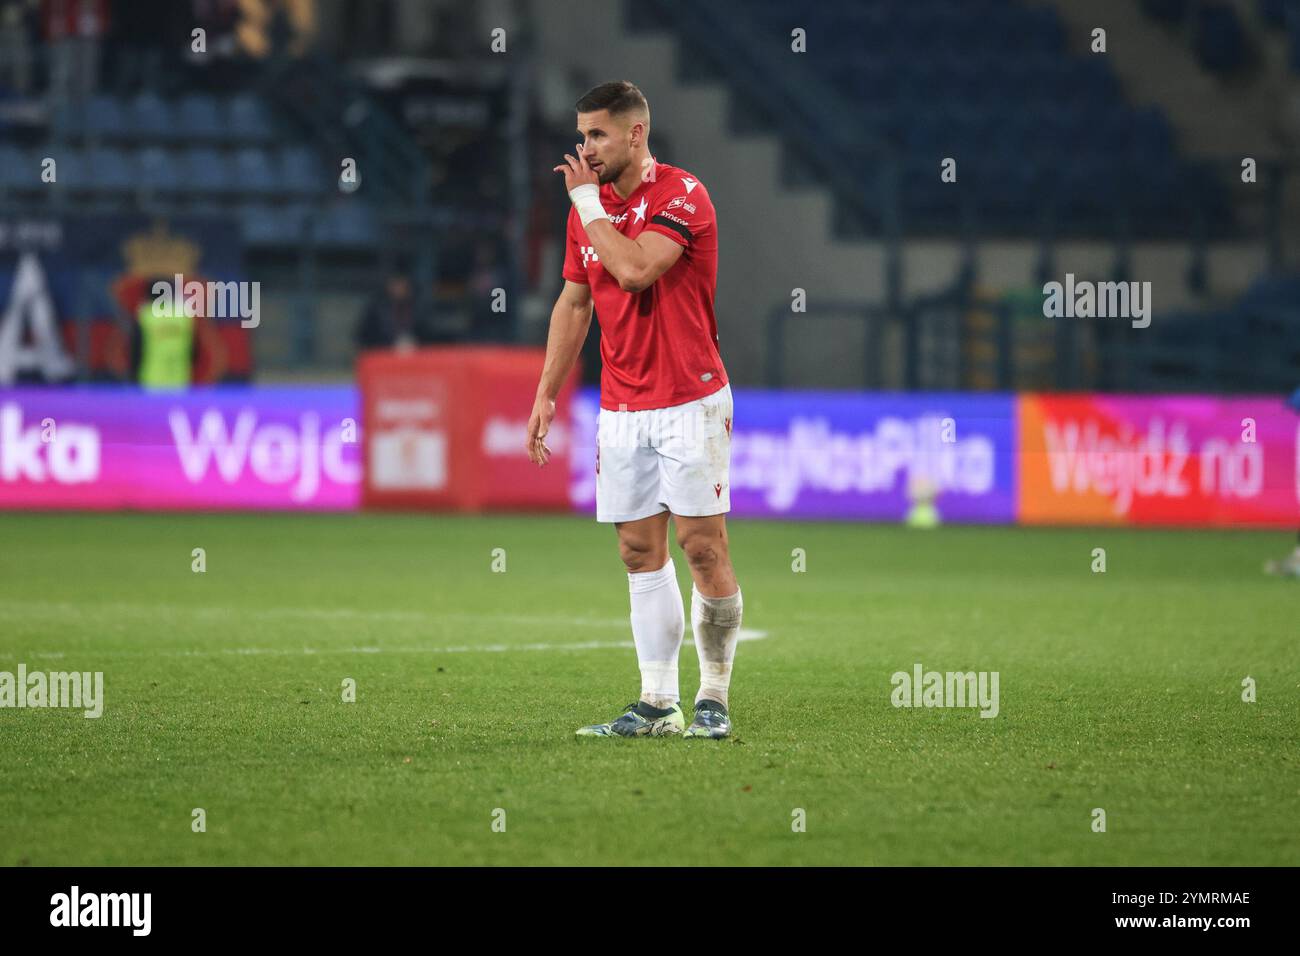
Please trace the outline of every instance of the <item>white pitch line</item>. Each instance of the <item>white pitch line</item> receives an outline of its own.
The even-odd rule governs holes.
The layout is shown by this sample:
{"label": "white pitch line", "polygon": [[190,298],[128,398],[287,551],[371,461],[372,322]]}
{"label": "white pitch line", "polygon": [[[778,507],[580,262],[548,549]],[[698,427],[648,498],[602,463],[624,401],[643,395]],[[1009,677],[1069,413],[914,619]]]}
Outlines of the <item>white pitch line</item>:
{"label": "white pitch line", "polygon": [[165,614],[172,614],[184,617],[248,617],[259,619],[353,620],[425,624],[451,620],[464,621],[490,620],[503,623],[533,624],[544,622],[570,626],[614,627],[627,624],[627,618],[553,617],[541,618],[529,615],[493,615],[454,611],[440,612],[405,610],[372,611],[349,608],[289,607],[256,608],[115,602],[76,604],[68,602],[0,601],[0,615],[11,609],[23,615],[67,614],[74,616],[132,614],[154,617]]}
{"label": "white pitch line", "polygon": [[[9,607],[22,613],[44,615],[65,614],[78,617],[124,614],[159,615],[277,619],[291,618],[387,622],[404,621],[416,624],[434,625],[450,621],[489,622],[529,626],[594,627],[605,629],[623,629],[629,626],[627,618],[558,617],[479,614],[465,612],[375,611],[305,607],[244,608],[110,602],[81,605],[64,602],[0,602],[0,617]],[[635,646],[632,640],[608,641],[595,640],[578,642],[547,642],[444,646],[317,648],[227,648],[212,650],[154,651],[139,653],[150,656],[221,656],[347,654],[408,653],[412,654],[609,649],[627,649]],[[741,628],[738,641],[760,640],[767,636],[767,631]],[[66,651],[43,651],[30,657],[63,657]],[[0,659],[13,659],[17,655],[0,653]]]}
{"label": "white pitch line", "polygon": [[[209,651],[190,651],[164,652],[158,656],[206,656],[225,655],[244,656],[273,655],[277,656],[329,654],[380,654],[469,653],[479,652],[496,653],[515,651],[541,651],[634,648],[634,641],[593,641],[561,643],[499,644],[478,645],[395,647],[358,647],[330,649],[303,648],[299,650],[279,648],[231,648]],[[767,637],[767,631],[741,628],[737,641],[761,640]],[[686,640],[683,644],[694,644],[693,640]]]}

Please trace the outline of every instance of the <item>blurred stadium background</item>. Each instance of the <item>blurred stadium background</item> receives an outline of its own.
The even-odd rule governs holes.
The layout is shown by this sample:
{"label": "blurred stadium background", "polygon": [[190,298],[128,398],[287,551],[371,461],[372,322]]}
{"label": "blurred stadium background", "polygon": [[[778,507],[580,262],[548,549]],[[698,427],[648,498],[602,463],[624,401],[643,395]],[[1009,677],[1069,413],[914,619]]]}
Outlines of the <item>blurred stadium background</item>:
{"label": "blurred stadium background", "polygon": [[[1295,860],[1294,704],[1292,613],[1258,564],[1289,549],[1300,501],[1297,420],[1285,399],[1300,382],[1300,4],[1286,0],[865,0],[795,4],[775,0],[0,0],[0,510],[0,660],[108,671],[104,720],[0,714],[28,731],[0,737],[0,863],[644,862],[675,846],[682,863],[1283,863]],[[703,179],[719,212],[719,347],[735,389],[732,513],[730,532],[751,630],[734,686],[738,734],[761,747],[556,750],[633,687],[625,591],[612,533],[592,521],[597,322],[551,435],[560,467],[531,467],[523,441],[561,271],[567,198],[552,168],[574,141],[574,101],[598,81],[635,81],[651,104],[653,154]],[[916,662],[1003,672],[1009,698],[998,720],[894,709],[888,675]],[[1044,284],[1065,279],[1151,283],[1151,321],[1044,316]],[[256,283],[256,317],[200,311],[192,325],[150,318],[152,282]],[[500,805],[533,822],[492,843],[485,813]],[[1115,839],[1096,840],[1087,815],[1098,804],[1115,808]],[[192,807],[213,807],[212,840],[190,839]],[[808,807],[816,825],[791,845],[790,807]],[[340,676],[356,679],[365,707],[337,707]],[[1237,703],[1239,681],[1260,680],[1259,705]],[[716,815],[681,813],[707,797]]]}
{"label": "blurred stadium background", "polygon": [[[224,381],[346,380],[359,347],[391,340],[394,310],[420,343],[541,343],[558,280],[566,199],[549,167],[572,138],[572,101],[595,81],[629,76],[650,96],[656,154],[698,172],[724,209],[718,303],[725,362],[740,385],[793,387],[1157,391],[1290,390],[1296,377],[1297,137],[1300,132],[1300,19],[1287,0],[1153,0],[1084,4],[996,0],[823,3],[800,9],[776,0],[701,5],[655,0],[634,3],[291,0],[4,0],[0,23],[0,211],[0,300],[7,304],[23,240],[17,226],[101,218],[94,246],[42,267],[71,364],[9,370],[9,380],[117,381],[130,375],[114,336],[132,323],[130,296],[111,284],[129,271],[130,219],[184,238],[189,220],[209,228],[198,250],[230,273],[261,282],[263,322],[252,336],[222,323]],[[1043,322],[1037,289],[1068,270],[1096,279],[1151,280],[1156,320],[1142,335],[1123,334],[1112,321]],[[361,185],[350,193],[337,182],[342,157],[355,158]],[[938,181],[938,160],[958,157],[960,189]],[[807,289],[809,313],[791,319],[791,289]],[[1107,53],[1090,52],[1092,26],[1108,27]],[[585,381],[598,381],[595,334],[585,356]],[[792,28],[807,30],[807,53],[791,54]],[[45,156],[59,161],[56,184],[38,175]],[[1242,158],[1258,161],[1258,182],[1242,183]],[[494,313],[489,290],[500,288],[509,307]],[[205,52],[193,52],[193,30],[205,30]]]}
{"label": "blurred stadium background", "polygon": [[[1300,133],[1300,12],[1287,0],[1154,0],[1085,4],[992,0],[824,3],[802,9],[776,0],[735,3],[380,0],[4,0],[0,17],[0,386],[140,382],[145,288],[160,275],[259,284],[258,325],[217,314],[196,321],[193,383],[350,384],[361,351],[424,346],[542,346],[560,275],[566,197],[550,167],[571,141],[575,96],[607,77],[632,77],[650,96],[655,154],[701,175],[722,212],[718,310],[722,356],[737,388],[972,392],[1289,393],[1300,376],[1296,147]],[[1086,280],[1151,282],[1152,324],[1140,331],[1115,318],[1044,319],[1042,285],[1069,273]],[[583,355],[574,456],[590,451],[582,409],[600,375],[596,324]],[[527,415],[526,360],[501,414]],[[483,444],[506,454],[515,437],[491,417]],[[956,184],[937,175],[945,156],[958,160]],[[21,428],[47,417],[25,402]],[[1105,53],[1091,31],[1107,28]]]}

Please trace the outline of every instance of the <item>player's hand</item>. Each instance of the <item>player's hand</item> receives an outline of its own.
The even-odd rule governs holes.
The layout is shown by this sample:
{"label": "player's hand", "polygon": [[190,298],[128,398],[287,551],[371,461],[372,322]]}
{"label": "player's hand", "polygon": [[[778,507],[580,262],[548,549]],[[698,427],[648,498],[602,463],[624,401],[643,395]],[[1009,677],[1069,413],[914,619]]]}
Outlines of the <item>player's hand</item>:
{"label": "player's hand", "polygon": [[576,156],[564,154],[565,163],[554,167],[553,171],[562,172],[564,176],[566,192],[570,191],[580,185],[587,184],[599,186],[599,177],[591,168],[584,156],[580,145],[575,145]]}
{"label": "player's hand", "polygon": [[556,409],[555,402],[542,395],[538,395],[535,401],[528,425],[526,446],[530,460],[541,467],[548,463],[552,453],[543,440],[547,434]]}

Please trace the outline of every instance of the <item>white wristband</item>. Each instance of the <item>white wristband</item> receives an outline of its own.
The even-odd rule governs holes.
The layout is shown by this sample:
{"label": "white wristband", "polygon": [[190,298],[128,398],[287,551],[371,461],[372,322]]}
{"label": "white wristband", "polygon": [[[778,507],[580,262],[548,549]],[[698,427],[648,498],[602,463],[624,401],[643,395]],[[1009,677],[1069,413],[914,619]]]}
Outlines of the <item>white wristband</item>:
{"label": "white wristband", "polygon": [[578,186],[569,191],[570,198],[579,215],[582,224],[584,228],[594,220],[608,217],[601,204],[599,194],[599,185],[587,183]]}

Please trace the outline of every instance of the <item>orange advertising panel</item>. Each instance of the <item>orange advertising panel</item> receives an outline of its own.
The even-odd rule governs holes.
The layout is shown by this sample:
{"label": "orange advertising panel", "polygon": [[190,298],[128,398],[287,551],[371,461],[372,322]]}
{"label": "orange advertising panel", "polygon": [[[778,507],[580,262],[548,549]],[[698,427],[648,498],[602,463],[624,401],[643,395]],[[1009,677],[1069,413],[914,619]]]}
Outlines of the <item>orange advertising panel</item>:
{"label": "orange advertising panel", "polygon": [[1026,394],[1018,397],[1019,523],[1027,524],[1238,526],[1295,526],[1300,519],[1300,471],[1297,460],[1300,420],[1279,397],[1071,395]]}

